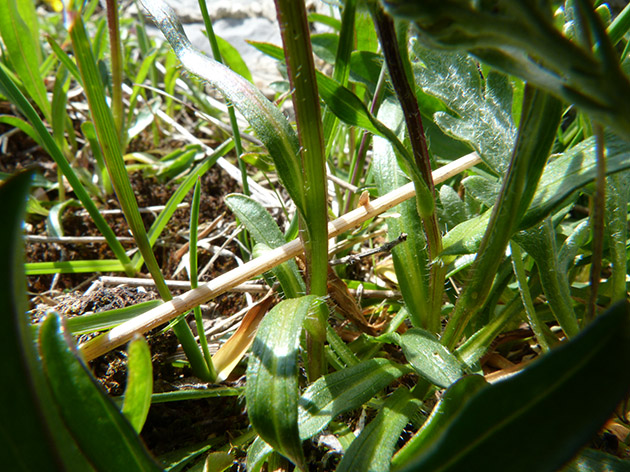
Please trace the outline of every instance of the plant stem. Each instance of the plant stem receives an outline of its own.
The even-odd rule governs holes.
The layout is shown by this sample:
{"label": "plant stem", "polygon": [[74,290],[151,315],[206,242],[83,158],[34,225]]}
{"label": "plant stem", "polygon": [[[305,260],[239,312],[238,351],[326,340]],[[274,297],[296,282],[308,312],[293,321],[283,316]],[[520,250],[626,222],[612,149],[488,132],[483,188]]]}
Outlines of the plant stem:
{"label": "plant stem", "polygon": [[604,156],[604,150],[605,148],[603,126],[595,122],[594,127],[596,142],[595,150],[597,171],[595,185],[596,189],[592,201],[592,224],[593,234],[591,267],[589,279],[590,279],[590,293],[585,314],[584,324],[590,323],[595,318],[596,312],[598,289],[600,285],[603,251],[605,209],[606,177],[606,162]]}
{"label": "plant stem", "polygon": [[121,145],[126,141],[123,137],[124,116],[122,96],[123,67],[122,60],[122,44],[120,38],[120,34],[118,8],[118,2],[114,0],[106,0],[107,20],[109,33],[110,45],[111,74],[112,78],[112,113],[116,129]]}
{"label": "plant stem", "polygon": [[[291,88],[301,152],[302,172],[306,205],[300,221],[306,231],[301,233],[304,243],[307,266],[307,287],[309,293],[323,297],[327,295],[328,247],[327,222],[327,187],[323,133],[320,104],[305,6],[303,0],[276,0],[277,15],[283,42],[286,64]],[[313,337],[309,343],[309,380],[314,381],[324,369],[325,357],[323,348],[326,336],[327,312],[326,304],[320,303],[318,311],[320,326],[317,332],[311,331],[308,335]]]}
{"label": "plant stem", "polygon": [[[444,265],[439,262],[439,255],[442,250],[442,242],[436,214],[434,210],[435,205],[434,186],[428,149],[420,112],[415,92],[411,85],[408,73],[411,69],[406,51],[400,49],[394,21],[383,9],[372,4],[371,11],[392,83],[403,111],[415,162],[425,184],[429,191],[429,195],[421,196],[419,190],[417,196],[420,215],[424,226],[431,265],[429,284],[430,290],[430,311],[427,325],[431,331],[438,332],[440,320],[440,311],[446,271]],[[424,198],[430,198],[431,202],[419,201]],[[422,206],[429,211],[421,211]]]}
{"label": "plant stem", "polygon": [[[211,281],[172,299],[172,300],[114,328],[110,331],[80,346],[82,353],[88,361],[128,341],[137,332],[141,333],[167,322],[198,305],[214,298],[242,283],[269,270],[278,265],[302,253],[304,249],[300,240],[296,239],[290,242],[217,277]],[[367,205],[358,207],[328,224],[328,237],[333,238],[392,208],[402,202],[415,196],[415,188],[412,182],[372,201]],[[434,182],[440,183],[481,162],[477,154],[470,154],[436,170],[433,174]]]}
{"label": "plant stem", "polygon": [[[228,103],[228,113],[232,129],[236,155],[239,168],[241,172],[242,184],[244,194],[249,196],[251,194],[248,183],[246,165],[244,161],[240,158],[243,152],[241,137],[235,112],[234,107],[231,103]],[[210,43],[214,58],[218,62],[223,64],[223,61],[219,46],[213,29],[212,22],[207,9],[206,0],[198,0],[207,34]]]}

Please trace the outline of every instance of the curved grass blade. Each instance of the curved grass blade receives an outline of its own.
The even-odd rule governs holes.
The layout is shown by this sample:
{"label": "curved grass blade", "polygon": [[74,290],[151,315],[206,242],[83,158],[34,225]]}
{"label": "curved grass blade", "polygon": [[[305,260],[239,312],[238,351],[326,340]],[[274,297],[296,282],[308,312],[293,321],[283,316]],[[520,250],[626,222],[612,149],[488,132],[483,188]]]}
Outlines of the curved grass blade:
{"label": "curved grass blade", "polygon": [[69,331],[74,335],[85,334],[110,329],[143,313],[162,304],[162,300],[151,300],[123,308],[111,310],[93,314],[87,314],[70,318],[66,321],[66,325]]}
{"label": "curved grass blade", "polygon": [[377,358],[365,361],[342,370],[324,376],[309,386],[299,400],[299,435],[302,440],[308,439],[322,430],[339,414],[359,407],[370,399],[394,380],[412,371],[409,367],[399,364],[387,359]]}
{"label": "curved grass blade", "polygon": [[68,344],[60,315],[54,313],[47,316],[43,322],[39,331],[40,348],[46,376],[65,423],[84,453],[99,470],[160,471],[162,470],[152,458],[139,439],[133,428],[110,399],[102,391],[83,364],[76,356]]}
{"label": "curved grass blade", "polygon": [[273,448],[262,440],[260,437],[257,437],[247,449],[247,470],[251,472],[256,472],[260,471],[266,460],[273,452]]}
{"label": "curved grass blade", "polygon": [[139,335],[130,341],[128,348],[127,379],[127,385],[125,389],[124,400],[122,412],[127,418],[136,432],[140,434],[147,417],[151,403],[151,399],[153,388],[153,381],[151,357],[151,353],[148,345],[143,336]]}
{"label": "curved grass blade", "polygon": [[73,189],[76,195],[90,215],[98,229],[105,238],[117,258],[123,266],[128,276],[132,276],[134,272],[131,262],[124,249],[94,203],[91,196],[87,192],[62,153],[39,116],[35,110],[18,89],[2,67],[0,67],[0,91],[17,107],[21,114],[25,116],[39,136],[44,148],[54,160]]}
{"label": "curved grass blade", "polygon": [[23,86],[49,122],[51,117],[51,107],[47,97],[46,89],[39,69],[41,57],[39,53],[40,47],[33,35],[37,34],[27,24],[21,15],[27,11],[23,7],[21,13],[17,0],[7,0],[0,3],[0,32],[10,63],[22,82]]}
{"label": "curved grass blade", "polygon": [[28,171],[9,179],[0,186],[0,199],[3,203],[2,216],[5,229],[0,232],[0,309],[4,315],[0,317],[0,331],[3,337],[0,346],[0,358],[5,386],[0,391],[0,435],[3,445],[0,449],[0,463],[15,466],[17,470],[44,470],[59,471],[64,470],[60,455],[56,450],[52,432],[45,416],[45,388],[45,380],[41,374],[34,345],[32,332],[29,328],[26,315],[27,303],[25,290],[26,284],[23,271],[23,251],[21,237],[21,225],[32,174]]}
{"label": "curved grass blade", "polygon": [[118,129],[111,111],[106,102],[105,90],[96,63],[82,18],[78,13],[74,12],[74,16],[69,31],[79,70],[83,78],[84,89],[97,135],[99,144],[114,188],[125,217],[134,237],[139,250],[162,298],[168,300],[172,298],[150,244],[140,213],[123,158]]}
{"label": "curved grass blade", "polygon": [[272,309],[261,322],[252,349],[247,371],[246,395],[250,422],[260,437],[277,451],[291,460],[302,470],[306,468],[298,427],[298,375],[297,354],[303,322],[316,299],[315,295],[285,300]]}
{"label": "curved grass blade", "polygon": [[404,387],[400,387],[389,397],[378,414],[352,443],[344,455],[335,472],[343,472],[360,471],[379,472],[389,470],[390,461],[401,432],[406,425],[411,422],[412,418],[420,409],[422,402],[416,398]]}
{"label": "curved grass blade", "polygon": [[[630,386],[630,378],[618,369],[618,365],[627,365],[630,361],[630,305],[626,302],[620,302],[596,319],[588,328],[566,344],[552,351],[521,372],[505,380],[482,389],[468,403],[456,418],[440,435],[430,449],[425,449],[403,464],[402,470],[460,471],[470,470],[503,471],[508,463],[510,471],[555,471],[572,458],[601,427],[627,393]],[[527,444],[528,454],[522,454],[523,443]]]}
{"label": "curved grass blade", "polygon": [[69,273],[104,272],[121,272],[126,269],[119,260],[80,260],[78,261],[63,261],[43,262],[25,263],[25,269],[26,275],[41,275],[46,274]]}
{"label": "curved grass blade", "polygon": [[177,56],[187,70],[217,88],[241,113],[248,121],[273,158],[281,180],[293,200],[302,213],[306,209],[304,197],[302,172],[298,158],[300,145],[297,136],[284,115],[258,90],[248,81],[225,66],[207,57],[194,48],[184,33],[182,26],[172,9],[161,0],[141,0],[142,4],[149,13],[157,27],[161,30]]}

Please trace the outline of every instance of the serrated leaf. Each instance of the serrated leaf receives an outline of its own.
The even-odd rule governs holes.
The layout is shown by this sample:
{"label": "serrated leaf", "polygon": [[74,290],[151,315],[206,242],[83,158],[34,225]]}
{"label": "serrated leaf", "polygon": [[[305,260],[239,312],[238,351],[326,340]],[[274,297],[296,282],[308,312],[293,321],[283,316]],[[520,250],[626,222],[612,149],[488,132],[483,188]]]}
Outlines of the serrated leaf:
{"label": "serrated leaf", "polygon": [[148,345],[144,337],[138,335],[131,340],[128,347],[127,380],[122,411],[138,434],[141,432],[147,417],[151,403],[151,397],[153,389],[153,381],[151,357],[151,353]]}
{"label": "serrated leaf", "polygon": [[419,399],[413,397],[411,393],[405,387],[400,387],[389,397],[377,415],[351,444],[345,453],[336,471],[341,472],[361,471],[378,472],[389,470],[390,460],[403,429],[411,420],[421,407],[422,403]]}
{"label": "serrated leaf", "polygon": [[424,92],[440,99],[458,117],[442,112],[436,112],[434,118],[439,127],[448,135],[469,143],[477,152],[485,163],[498,175],[503,175],[507,169],[517,131],[512,119],[512,89],[507,77],[497,72],[490,72],[484,80],[477,64],[469,55],[447,51],[435,51],[422,48],[417,41],[413,41],[412,52],[423,62],[415,67],[416,81]]}
{"label": "serrated leaf", "polygon": [[339,414],[359,407],[371,398],[397,378],[411,371],[408,367],[396,363],[387,359],[377,358],[368,360],[339,371],[323,376],[308,387],[299,400],[299,437],[304,440],[313,436],[323,429]]}
{"label": "serrated leaf", "polygon": [[83,452],[99,470],[162,471],[143,445],[132,427],[113,402],[100,388],[87,369],[73,351],[66,339],[66,334],[59,314],[52,313],[43,321],[39,331],[39,338],[41,354],[47,379],[64,421],[71,433]]}
{"label": "serrated leaf", "polygon": [[[537,470],[553,472],[572,458],[601,427],[627,393],[630,386],[630,378],[619,371],[618,366],[630,363],[630,306],[626,301],[615,305],[589,325],[587,329],[565,345],[553,350],[519,373],[480,390],[427,450],[403,464],[402,470],[439,470],[444,472],[466,470],[504,471],[507,463],[512,472]],[[522,444],[527,444],[527,454],[522,453]]]}
{"label": "serrated leaf", "polygon": [[253,344],[247,370],[247,380],[246,395],[250,422],[260,437],[277,451],[291,460],[299,467],[304,469],[305,463],[298,427],[298,372],[297,355],[300,335],[304,320],[316,299],[314,295],[286,300],[277,305],[268,313],[259,326],[258,332]]}

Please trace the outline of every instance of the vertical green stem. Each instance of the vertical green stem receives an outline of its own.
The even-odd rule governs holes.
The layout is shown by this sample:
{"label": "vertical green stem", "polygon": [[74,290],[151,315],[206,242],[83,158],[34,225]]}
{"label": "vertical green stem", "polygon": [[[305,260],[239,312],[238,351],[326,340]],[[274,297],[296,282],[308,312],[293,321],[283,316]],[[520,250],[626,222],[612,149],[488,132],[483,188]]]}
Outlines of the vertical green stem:
{"label": "vertical green stem", "polygon": [[604,156],[604,134],[602,125],[595,123],[594,128],[596,143],[596,167],[597,171],[595,184],[596,190],[592,202],[592,224],[593,232],[592,257],[590,275],[590,293],[584,320],[585,324],[591,322],[594,318],[596,314],[596,309],[598,289],[600,284],[602,264],[604,232],[605,208],[606,178],[606,162]]}
{"label": "vertical green stem", "polygon": [[123,67],[122,60],[122,46],[120,38],[120,34],[118,8],[118,2],[114,0],[106,0],[107,10],[107,19],[109,32],[110,46],[111,73],[112,77],[112,112],[117,133],[121,144],[125,141],[122,136],[123,132],[124,118],[122,94]]}
{"label": "vertical green stem", "polygon": [[[301,150],[302,171],[306,204],[301,220],[304,231],[300,232],[304,242],[307,265],[307,285],[310,295],[327,296],[328,245],[327,234],[327,187],[322,123],[320,105],[305,5],[303,0],[276,0],[276,8],[284,49],[288,75],[293,93],[292,95]],[[316,333],[313,329],[309,334],[309,378],[313,380],[321,375],[325,361],[323,345],[325,341],[327,310],[325,304],[320,303],[318,316],[320,326]]]}
{"label": "vertical green stem", "polygon": [[539,318],[534,307],[528,284],[525,268],[522,258],[522,252],[518,244],[511,242],[510,245],[512,256],[512,262],[522,301],[530,324],[543,351],[548,351],[550,347],[550,343],[547,338],[547,333],[544,329],[543,324]]}
{"label": "vertical green stem", "polygon": [[[232,130],[238,164],[241,173],[243,192],[246,195],[250,195],[250,192],[247,177],[247,171],[245,162],[240,158],[243,152],[240,132],[233,104],[228,104],[228,113]],[[215,60],[220,63],[223,63],[221,52],[213,29],[212,22],[207,9],[206,0],[198,0],[208,37]]]}
{"label": "vertical green stem", "polygon": [[[189,271],[191,289],[198,288],[198,265],[197,252],[198,230],[199,218],[200,196],[200,180],[198,177],[194,189],[191,209],[189,247]],[[212,357],[209,351],[207,340],[203,323],[201,310],[199,306],[195,306],[193,310],[200,344],[208,369],[211,381],[215,380],[217,374],[212,361]]]}
{"label": "vertical green stem", "polygon": [[[394,21],[381,7],[371,3],[371,11],[392,83],[403,111],[416,165],[430,194],[430,198],[434,199],[434,186],[427,144],[415,91],[410,82],[408,58],[406,51],[400,49]],[[426,234],[429,257],[432,262],[429,281],[430,293],[430,310],[427,326],[433,332],[438,332],[440,321],[440,312],[446,272],[445,267],[439,261],[439,255],[442,250],[442,243],[441,236],[434,207],[435,202],[422,202],[422,206],[432,209],[429,213],[421,212],[421,216]]]}

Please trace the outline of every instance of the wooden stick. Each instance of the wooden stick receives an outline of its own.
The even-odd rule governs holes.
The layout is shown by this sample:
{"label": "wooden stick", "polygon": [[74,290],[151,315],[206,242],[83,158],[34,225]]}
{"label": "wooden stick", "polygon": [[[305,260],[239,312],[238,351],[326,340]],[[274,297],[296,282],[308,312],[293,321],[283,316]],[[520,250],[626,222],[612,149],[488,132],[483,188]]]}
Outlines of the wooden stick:
{"label": "wooden stick", "polygon": [[[86,360],[91,360],[127,342],[137,333],[143,333],[163,324],[201,304],[208,301],[245,282],[302,253],[303,247],[300,240],[296,239],[213,279],[209,282],[185,293],[120,325],[85,343],[79,345],[79,349]],[[375,200],[357,208],[329,223],[328,228],[328,237],[333,238],[388,210],[415,195],[414,184],[409,183]],[[439,183],[479,163],[480,159],[476,153],[471,153],[432,172],[434,183]]]}

